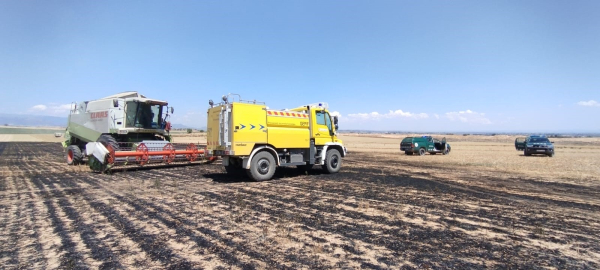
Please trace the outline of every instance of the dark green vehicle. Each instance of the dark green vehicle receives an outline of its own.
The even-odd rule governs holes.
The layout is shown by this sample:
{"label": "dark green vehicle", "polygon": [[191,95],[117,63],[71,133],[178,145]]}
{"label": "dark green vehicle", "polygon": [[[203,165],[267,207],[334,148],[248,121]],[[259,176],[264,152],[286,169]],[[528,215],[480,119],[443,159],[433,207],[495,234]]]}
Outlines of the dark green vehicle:
{"label": "dark green vehicle", "polygon": [[529,156],[533,154],[541,154],[546,155],[550,157],[554,157],[554,147],[553,142],[549,141],[545,136],[532,136],[534,135],[524,138],[516,138],[515,142],[515,146],[516,150],[523,151],[525,156]]}
{"label": "dark green vehicle", "polygon": [[432,156],[438,153],[445,155],[450,153],[451,149],[450,144],[446,143],[446,139],[444,137],[441,141],[433,138],[430,136],[423,136],[419,137],[407,137],[403,139],[400,145],[400,150],[405,152],[406,155],[413,155],[415,152],[422,156],[429,152]]}

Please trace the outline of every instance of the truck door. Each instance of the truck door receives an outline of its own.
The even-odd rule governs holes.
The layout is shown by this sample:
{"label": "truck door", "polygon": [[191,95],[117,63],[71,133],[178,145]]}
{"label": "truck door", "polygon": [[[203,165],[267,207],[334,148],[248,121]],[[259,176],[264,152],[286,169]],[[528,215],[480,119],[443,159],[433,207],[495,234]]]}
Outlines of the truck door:
{"label": "truck door", "polygon": [[526,142],[526,138],[524,137],[518,137],[520,138],[516,138],[515,142],[515,146],[516,150],[521,151],[525,149]]}
{"label": "truck door", "polygon": [[329,113],[324,110],[314,110],[315,116],[312,125],[313,126],[312,130],[312,134],[315,139],[315,145],[323,145],[328,142],[333,142],[333,129],[331,119]]}
{"label": "truck door", "polygon": [[432,152],[435,151],[435,142],[433,138],[432,137],[428,137],[427,140],[427,150],[428,152]]}

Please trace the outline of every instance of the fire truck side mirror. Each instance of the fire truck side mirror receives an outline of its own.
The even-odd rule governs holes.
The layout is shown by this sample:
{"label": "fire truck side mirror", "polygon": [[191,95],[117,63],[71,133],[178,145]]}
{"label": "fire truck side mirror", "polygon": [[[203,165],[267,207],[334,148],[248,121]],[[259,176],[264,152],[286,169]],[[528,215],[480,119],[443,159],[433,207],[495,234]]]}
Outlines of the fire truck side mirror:
{"label": "fire truck side mirror", "polygon": [[115,108],[119,106],[118,100],[117,99],[113,99],[113,107],[115,107]]}
{"label": "fire truck side mirror", "polygon": [[172,115],[174,112],[174,108],[172,107],[170,107],[170,111]]}
{"label": "fire truck side mirror", "polygon": [[333,119],[335,126],[336,124],[336,130],[337,128],[338,120],[338,116],[334,116],[334,119]]}

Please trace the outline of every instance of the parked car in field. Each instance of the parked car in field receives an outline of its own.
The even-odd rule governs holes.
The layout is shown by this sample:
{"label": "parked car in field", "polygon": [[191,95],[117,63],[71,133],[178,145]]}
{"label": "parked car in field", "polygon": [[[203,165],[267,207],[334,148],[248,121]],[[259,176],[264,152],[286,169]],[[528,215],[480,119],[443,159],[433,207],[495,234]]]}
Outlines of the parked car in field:
{"label": "parked car in field", "polygon": [[516,138],[515,143],[515,148],[519,151],[523,151],[525,156],[529,156],[533,154],[541,154],[546,155],[550,157],[554,156],[554,147],[553,142],[549,141],[549,139],[544,136],[537,136],[533,135],[525,138],[521,137],[520,138]]}
{"label": "parked car in field", "polygon": [[405,152],[406,155],[413,155],[415,152],[422,156],[429,152],[432,156],[438,153],[445,155],[450,153],[451,149],[450,145],[446,142],[446,138],[444,138],[440,141],[430,136],[423,136],[419,137],[407,137],[403,139],[400,145],[400,150]]}

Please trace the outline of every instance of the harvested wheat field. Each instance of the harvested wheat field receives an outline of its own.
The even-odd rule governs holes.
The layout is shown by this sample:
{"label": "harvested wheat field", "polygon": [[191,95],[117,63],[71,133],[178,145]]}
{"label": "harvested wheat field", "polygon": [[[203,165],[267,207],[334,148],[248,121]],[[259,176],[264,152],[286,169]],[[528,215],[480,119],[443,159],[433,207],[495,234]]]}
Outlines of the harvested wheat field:
{"label": "harvested wheat field", "polygon": [[555,139],[556,157],[526,156],[513,149],[514,136],[447,136],[452,148],[450,155],[406,156],[398,151],[401,136],[343,135],[349,151],[340,173],[332,175],[323,174],[316,168],[306,176],[291,168],[279,170],[273,180],[259,183],[228,176],[219,163],[180,167],[117,171],[110,174],[94,174],[84,166],[69,167],[65,164],[61,144],[54,142],[0,142],[0,265],[7,269],[189,269],[440,269],[503,268],[538,269],[600,269],[600,141],[596,138],[574,139]]}

